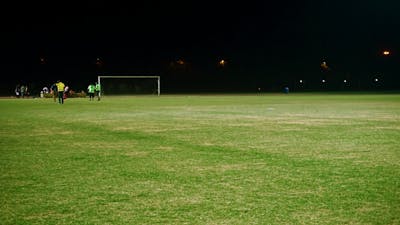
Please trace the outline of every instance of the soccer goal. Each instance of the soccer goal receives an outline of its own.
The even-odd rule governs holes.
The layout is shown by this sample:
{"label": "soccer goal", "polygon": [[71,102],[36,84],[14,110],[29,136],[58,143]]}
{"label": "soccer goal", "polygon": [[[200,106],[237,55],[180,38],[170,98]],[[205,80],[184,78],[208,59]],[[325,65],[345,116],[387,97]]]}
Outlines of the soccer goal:
{"label": "soccer goal", "polygon": [[98,82],[101,86],[101,95],[149,95],[147,94],[154,95],[160,95],[160,76],[131,76],[127,75],[123,76],[117,75],[98,75]]}

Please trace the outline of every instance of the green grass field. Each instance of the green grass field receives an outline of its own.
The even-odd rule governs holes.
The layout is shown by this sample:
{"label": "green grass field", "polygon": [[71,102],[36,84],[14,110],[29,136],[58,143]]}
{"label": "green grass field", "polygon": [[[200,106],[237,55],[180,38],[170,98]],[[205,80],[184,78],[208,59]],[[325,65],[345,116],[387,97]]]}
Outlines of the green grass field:
{"label": "green grass field", "polygon": [[400,94],[266,94],[262,95],[187,95],[106,97],[99,102],[86,99],[67,99],[64,105],[55,104],[52,99],[0,99],[0,224],[246,224],[400,224]]}

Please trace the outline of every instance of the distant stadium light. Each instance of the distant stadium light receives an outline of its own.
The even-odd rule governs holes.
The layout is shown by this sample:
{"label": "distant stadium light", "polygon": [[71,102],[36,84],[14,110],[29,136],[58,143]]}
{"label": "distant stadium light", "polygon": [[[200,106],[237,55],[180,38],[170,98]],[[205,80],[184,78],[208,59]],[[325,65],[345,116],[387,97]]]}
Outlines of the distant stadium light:
{"label": "distant stadium light", "polygon": [[303,83],[303,80],[299,80],[299,83]]}
{"label": "distant stadium light", "polygon": [[101,58],[97,57],[96,60],[95,64],[98,66],[102,66],[103,63]]}
{"label": "distant stadium light", "polygon": [[346,79],[342,82],[347,83],[347,80]]}
{"label": "distant stadium light", "polygon": [[325,83],[327,81],[324,79],[323,78],[322,83]]}
{"label": "distant stadium light", "polygon": [[180,60],[177,60],[177,63],[180,65],[184,65],[185,63],[182,59],[178,59]]}
{"label": "distant stadium light", "polygon": [[390,55],[390,51],[386,50],[385,50],[381,53],[385,56],[386,56]]}
{"label": "distant stadium light", "polygon": [[225,60],[220,60],[219,63],[220,66],[225,66],[226,62]]}
{"label": "distant stadium light", "polygon": [[330,68],[327,64],[326,61],[323,61],[320,65],[321,68],[326,71],[330,70]]}
{"label": "distant stadium light", "polygon": [[374,82],[378,82],[379,81],[377,77],[376,79],[375,77]]}

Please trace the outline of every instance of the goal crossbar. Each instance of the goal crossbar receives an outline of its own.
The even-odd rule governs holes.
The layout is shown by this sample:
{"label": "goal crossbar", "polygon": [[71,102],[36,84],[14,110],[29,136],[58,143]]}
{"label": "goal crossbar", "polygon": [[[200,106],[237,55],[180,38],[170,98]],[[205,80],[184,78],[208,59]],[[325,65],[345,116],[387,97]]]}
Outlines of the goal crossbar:
{"label": "goal crossbar", "polygon": [[[121,75],[114,75],[116,76],[110,75],[99,75],[98,78],[98,84],[102,85],[101,84],[101,79],[104,78],[137,78],[141,79],[145,78],[146,79],[148,78],[153,79],[157,79],[157,95],[160,96],[160,76],[154,76],[136,75],[132,76],[126,75],[125,76]],[[101,95],[101,92],[98,94]]]}

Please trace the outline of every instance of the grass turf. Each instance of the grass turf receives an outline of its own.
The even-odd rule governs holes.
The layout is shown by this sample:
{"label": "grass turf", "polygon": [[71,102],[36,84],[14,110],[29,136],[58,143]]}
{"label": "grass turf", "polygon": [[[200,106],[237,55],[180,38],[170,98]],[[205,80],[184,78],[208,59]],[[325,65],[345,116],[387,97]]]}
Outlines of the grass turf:
{"label": "grass turf", "polygon": [[175,95],[156,97],[106,97],[99,102],[86,99],[67,99],[64,105],[58,105],[51,99],[0,99],[0,224],[400,224],[400,94],[269,94],[264,95]]}

